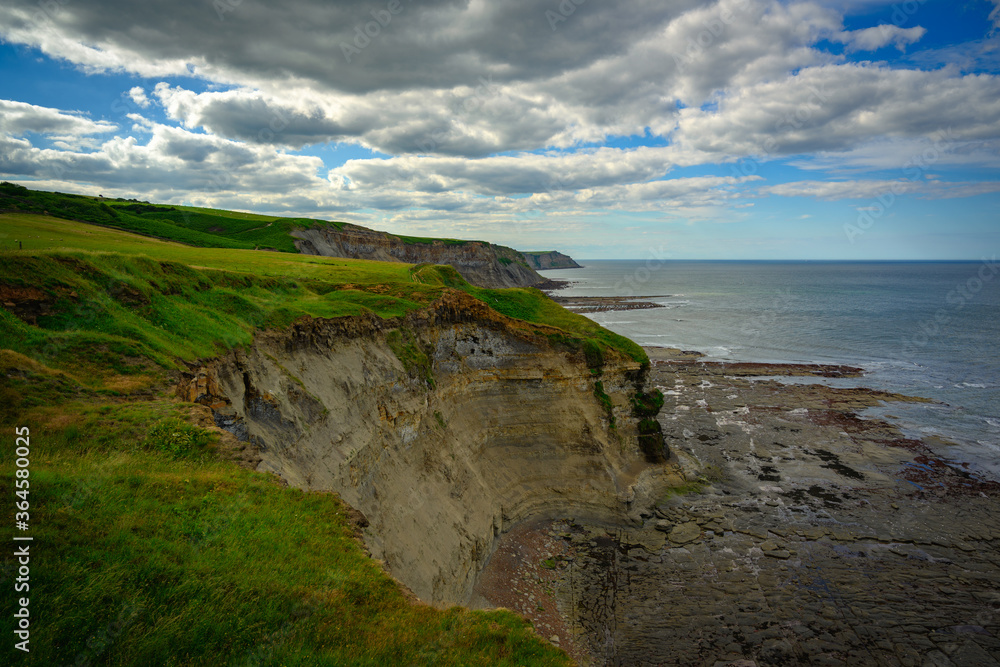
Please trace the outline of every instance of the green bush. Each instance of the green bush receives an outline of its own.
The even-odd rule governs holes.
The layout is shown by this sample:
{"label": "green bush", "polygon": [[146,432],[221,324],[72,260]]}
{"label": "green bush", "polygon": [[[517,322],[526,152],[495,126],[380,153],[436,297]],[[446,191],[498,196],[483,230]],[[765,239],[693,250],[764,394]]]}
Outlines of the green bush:
{"label": "green bush", "polygon": [[601,369],[605,362],[603,349],[599,343],[592,339],[587,339],[583,345],[583,350],[585,355],[587,366],[592,369]]}
{"label": "green bush", "polygon": [[168,418],[159,421],[151,427],[147,435],[146,442],[147,448],[169,454],[176,458],[184,458],[200,452],[211,440],[211,434],[207,431],[176,418]]}
{"label": "green bush", "polygon": [[660,390],[655,389],[651,392],[647,393],[636,393],[632,400],[633,412],[636,417],[643,418],[648,418],[655,417],[663,407],[664,401],[664,396]]}

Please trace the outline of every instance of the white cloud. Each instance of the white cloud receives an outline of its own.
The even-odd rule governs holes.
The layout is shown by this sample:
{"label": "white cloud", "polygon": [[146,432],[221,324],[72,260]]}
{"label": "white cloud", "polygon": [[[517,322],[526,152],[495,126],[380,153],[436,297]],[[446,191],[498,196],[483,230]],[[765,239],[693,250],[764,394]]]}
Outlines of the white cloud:
{"label": "white cloud", "polygon": [[680,149],[730,157],[749,155],[775,157],[826,151],[847,151],[879,138],[927,138],[947,132],[955,140],[990,140],[1000,137],[1000,78],[987,75],[950,76],[946,71],[898,70],[862,64],[844,64],[809,68],[784,79],[748,85],[719,100],[718,109],[682,109],[674,139]]}
{"label": "white cloud", "polygon": [[22,136],[28,132],[49,135],[65,139],[82,137],[88,135],[108,133],[118,128],[116,124],[105,121],[92,121],[78,112],[70,112],[9,100],[0,100],[0,132],[15,136]]}
{"label": "white cloud", "polygon": [[[830,201],[849,199],[876,199],[880,197],[899,196],[907,194],[915,194],[926,199],[946,199],[971,197],[1000,191],[1000,182],[953,182],[900,180],[813,181],[798,181],[760,188],[760,193],[788,197],[809,197]],[[859,210],[870,210],[862,206]]]}
{"label": "white cloud", "polygon": [[900,51],[905,51],[906,46],[917,42],[927,33],[926,29],[919,26],[905,29],[895,25],[884,24],[878,26],[852,31],[845,31],[833,37],[834,41],[845,43],[847,51],[873,51],[892,44]]}
{"label": "white cloud", "polygon": [[[989,184],[928,183],[923,164],[918,178],[896,181],[865,172],[905,170],[930,149],[935,170],[951,165],[996,168],[1000,143],[1000,78],[989,74],[964,74],[953,68],[908,69],[849,59],[824,49],[824,40],[841,41],[846,53],[912,45],[924,36],[923,27],[878,26],[845,32],[843,8],[884,4],[879,0],[720,0],[716,2],[640,0],[583,4],[553,32],[545,16],[553,0],[518,0],[511,2],[432,0],[409,3],[347,60],[342,50],[371,19],[369,7],[346,1],[292,0],[279,4],[242,2],[220,16],[210,4],[146,0],[140,13],[123,0],[106,3],[57,3],[49,14],[29,0],[10,0],[0,7],[0,36],[93,71],[127,72],[150,78],[125,93],[133,111],[161,105],[169,125],[129,113],[133,125],[111,140],[96,136],[119,128],[75,113],[10,102],[0,109],[4,145],[0,170],[50,182],[75,183],[151,198],[244,208],[249,200],[269,210],[348,217],[355,211],[374,211],[376,220],[417,227],[446,219],[471,231],[501,221],[524,225],[576,221],[613,210],[702,219],[736,218],[761,181],[751,175],[675,177],[680,167],[717,164],[717,173],[737,173],[724,163],[752,157],[759,162],[792,158],[797,167],[835,172],[840,182],[809,181],[764,187],[760,193],[833,199],[865,197],[899,181],[914,196],[951,197],[989,190]],[[393,156],[387,159],[352,160],[328,171],[319,158],[284,152],[327,142],[355,144]],[[611,136],[646,135],[658,146],[631,149],[599,148]],[[199,77],[210,85],[193,90],[161,80],[170,76]],[[27,131],[47,133],[52,143],[33,145],[24,137]]]}
{"label": "white cloud", "polygon": [[147,96],[143,88],[139,86],[135,86],[130,89],[127,94],[131,100],[141,108],[147,108],[150,106],[151,102]]}
{"label": "white cloud", "polygon": [[[325,188],[325,181],[317,176],[323,165],[319,158],[284,154],[267,147],[256,147],[143,120],[150,137],[144,145],[132,137],[114,137],[87,152],[64,147],[40,148],[9,133],[0,134],[0,174],[50,183],[79,183],[101,188],[105,192],[153,197],[165,201],[176,201],[180,193],[191,193],[205,201],[238,193],[249,199],[262,195],[294,192],[301,188]],[[35,107],[34,115],[57,119],[64,123],[79,119],[54,109]],[[81,130],[106,127],[102,124],[85,121]],[[0,102],[0,110],[9,108],[10,102]],[[9,124],[10,116],[4,112],[0,117]]]}

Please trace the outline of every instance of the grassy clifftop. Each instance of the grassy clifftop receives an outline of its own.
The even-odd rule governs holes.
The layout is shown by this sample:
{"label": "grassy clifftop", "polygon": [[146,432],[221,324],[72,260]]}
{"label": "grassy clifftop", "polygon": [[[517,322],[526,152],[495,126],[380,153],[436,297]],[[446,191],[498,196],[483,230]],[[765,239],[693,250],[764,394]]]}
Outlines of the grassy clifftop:
{"label": "grassy clifftop", "polygon": [[[396,317],[427,306],[447,289],[460,289],[480,299],[504,315],[565,330],[581,346],[590,339],[642,363],[646,356],[636,344],[564,309],[533,288],[496,290],[472,287],[449,267],[434,267],[226,249],[186,247],[100,227],[35,215],[3,214],[3,233],[23,244],[25,250],[0,253],[0,301],[9,305],[0,310],[0,335],[10,349],[30,355],[39,350],[55,350],[40,361],[60,367],[91,358],[102,369],[121,367],[121,362],[112,363],[110,354],[123,358],[140,357],[167,368],[249,342],[256,328],[286,326],[300,316],[334,317],[371,312],[383,318]],[[91,350],[111,350],[109,354],[92,355]]]}
{"label": "grassy clifftop", "polygon": [[[31,190],[19,185],[5,182],[0,184],[0,212],[40,214],[105,226],[199,247],[246,249],[264,249],[290,253],[298,253],[291,231],[321,227],[366,229],[343,222],[294,217],[282,217],[188,206],[154,204],[134,199],[113,199],[72,194]],[[471,241],[394,235],[405,244],[416,245],[424,244],[465,245]]]}
{"label": "grassy clifftop", "polygon": [[[450,267],[371,262],[229,248],[193,247],[39,214],[0,213],[0,245],[10,249],[16,239],[24,249],[0,251],[0,426],[9,436],[18,425],[31,428],[31,533],[34,538],[31,587],[32,653],[15,655],[10,641],[1,650],[10,664],[179,664],[304,665],[322,664],[567,665],[566,655],[538,639],[522,619],[507,612],[440,611],[411,602],[355,542],[348,511],[333,495],[307,494],[281,487],[274,478],[241,469],[218,453],[225,443],[201,408],[179,403],[171,395],[171,371],[190,361],[248,343],[259,328],[286,326],[300,316],[331,317],[369,313],[389,319],[426,307],[449,290],[465,291],[504,315],[560,329],[559,343],[587,350],[612,350],[644,362],[640,347],[553,303],[535,289],[491,290],[472,287]],[[0,465],[6,488],[13,488],[14,467],[8,457]],[[6,554],[0,579],[11,585],[15,562]],[[0,623],[10,637],[12,616]]]}

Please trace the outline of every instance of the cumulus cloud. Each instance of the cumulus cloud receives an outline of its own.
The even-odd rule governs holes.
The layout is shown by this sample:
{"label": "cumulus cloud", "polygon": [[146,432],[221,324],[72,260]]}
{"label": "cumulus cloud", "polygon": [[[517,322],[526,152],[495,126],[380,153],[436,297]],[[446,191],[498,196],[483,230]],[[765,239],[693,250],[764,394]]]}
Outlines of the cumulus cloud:
{"label": "cumulus cloud", "polygon": [[80,113],[69,112],[10,100],[0,100],[0,132],[15,136],[21,136],[28,132],[50,135],[65,138],[107,133],[118,129],[116,124],[105,121],[93,121],[85,117]]}
{"label": "cumulus cloud", "polygon": [[[150,137],[144,145],[133,137],[112,137],[90,152],[65,148],[41,148],[8,132],[0,133],[0,174],[10,177],[25,177],[42,182],[71,182],[91,185],[110,192],[137,193],[144,198],[155,197],[165,201],[175,201],[181,192],[192,193],[203,198],[219,197],[237,193],[251,197],[264,193],[282,193],[304,188],[326,187],[317,174],[323,165],[319,158],[284,154],[265,147],[257,147],[143,120]],[[69,123],[74,119],[82,123],[78,131],[105,129],[105,124],[82,120],[54,109],[36,107],[33,115]],[[12,103],[0,100],[0,110],[7,110]],[[2,113],[0,119],[9,127],[10,115]]]}
{"label": "cumulus cloud", "polygon": [[[378,211],[381,219],[418,225],[447,216],[470,229],[487,221],[594,215],[599,211],[632,211],[711,218],[720,206],[734,212],[745,197],[761,194],[847,199],[847,192],[873,192],[889,181],[880,178],[765,186],[757,176],[732,172],[728,161],[800,160],[805,169],[840,170],[904,169],[909,157],[934,148],[936,168],[952,164],[995,166],[1000,133],[1000,78],[989,74],[963,74],[953,68],[906,69],[830,53],[828,40],[845,44],[845,54],[917,44],[927,31],[922,27],[877,26],[844,31],[844,9],[882,0],[698,0],[559,3],[554,0],[401,0],[398,5],[311,0],[270,3],[175,3],[168,0],[48,3],[43,9],[33,0],[9,0],[0,7],[0,38],[33,47],[90,71],[131,73],[148,79],[124,93],[133,110],[162,109],[167,125],[131,113],[132,131],[74,113],[12,102],[0,107],[3,173],[140,191],[170,202],[185,194],[217,207],[244,198],[281,210],[310,213]],[[319,158],[288,152],[323,143],[351,143],[391,156],[385,159],[352,160],[328,170]],[[970,196],[988,187],[980,183],[943,185],[918,179],[907,182],[908,192],[920,196]],[[640,137],[650,146],[628,149],[599,147],[613,137]],[[694,165],[715,165],[721,174],[679,178],[674,172]],[[30,132],[51,135],[52,144],[34,144]],[[117,129],[114,139],[96,138]]]}
{"label": "cumulus cloud", "polygon": [[[359,93],[389,89],[448,88],[491,75],[506,80],[532,80],[586,64],[626,49],[631,42],[698,4],[693,0],[681,0],[666,8],[656,0],[623,0],[614,4],[585,3],[553,32],[545,12],[559,7],[553,0],[518,0],[514,2],[435,0],[400,0],[397,13],[388,12],[388,3],[363,4],[346,0],[291,0],[281,3],[239,3],[222,13],[211,3],[178,3],[167,0],[146,0],[140,8],[126,0],[111,0],[100,3],[62,3],[44,11],[32,0],[11,0],[0,7],[0,25],[6,40],[37,46],[50,55],[96,69],[129,71],[145,76],[194,75],[213,80],[255,85],[308,81],[314,88]],[[348,62],[345,46],[359,51]]]}
{"label": "cumulus cloud", "polygon": [[151,102],[147,96],[143,88],[138,86],[135,86],[130,89],[127,94],[132,101],[141,108],[147,108],[150,106]]}
{"label": "cumulus cloud", "polygon": [[822,151],[844,151],[862,145],[876,137],[930,137],[947,131],[954,139],[987,140],[1000,136],[1000,78],[984,75],[952,76],[943,71],[900,70],[861,64],[845,64],[809,68],[785,79],[748,85],[721,99],[717,109],[682,109],[674,138],[679,147],[724,156],[755,155],[769,157],[787,156]]}
{"label": "cumulus cloud", "polygon": [[[649,0],[627,0],[609,5],[584,3],[554,25],[545,15],[561,6],[551,0],[401,2],[396,12],[349,3],[297,0],[277,6],[241,2],[229,11],[151,0],[138,13],[132,5],[65,3],[49,15],[27,0],[12,0],[0,9],[0,32],[10,41],[33,45],[52,55],[94,69],[133,71],[144,76],[195,75],[229,88],[198,93],[161,82],[152,93],[174,121],[231,139],[295,149],[317,143],[350,142],[384,153],[481,157],[499,152],[600,143],[610,136],[651,134],[717,156],[723,144],[732,155],[760,154],[761,133],[775,134],[782,154],[816,145],[823,150],[849,150],[859,142],[843,130],[863,116],[861,142],[883,129],[893,135],[914,131],[922,117],[925,132],[940,128],[944,114],[915,110],[901,120],[895,102],[914,107],[914,99],[927,96],[937,102],[942,84],[950,95],[973,89],[976,104],[963,105],[980,127],[993,108],[996,79],[961,80],[944,73],[917,77],[879,66],[848,66],[817,46],[824,38],[844,41],[850,50],[911,45],[926,31],[887,25],[844,32],[841,11],[818,3],[769,0],[722,0],[709,4],[688,0],[667,5]],[[825,104],[803,122],[774,127],[789,114],[810,113],[817,100],[802,99],[804,89],[830,84],[854,101]],[[138,86],[128,92],[143,109],[149,98]],[[724,136],[713,142],[702,131],[721,127]],[[731,123],[747,123],[747,132],[735,132]],[[748,113],[758,98],[764,108]],[[345,44],[355,51],[347,63]]]}
{"label": "cumulus cloud", "polygon": [[525,154],[491,157],[473,160],[450,157],[431,157],[409,156],[378,160],[352,160],[330,171],[329,180],[339,187],[352,190],[372,188],[388,182],[405,191],[471,191],[483,194],[506,196],[527,193],[547,193],[647,181],[660,178],[671,170],[673,148],[644,147],[630,150],[606,148],[562,154]]}
{"label": "cumulus cloud", "polygon": [[874,27],[843,32],[833,37],[834,41],[845,43],[847,51],[873,51],[893,44],[899,51],[905,51],[906,46],[917,42],[927,33],[926,29],[919,26],[905,29],[895,25],[885,24]]}

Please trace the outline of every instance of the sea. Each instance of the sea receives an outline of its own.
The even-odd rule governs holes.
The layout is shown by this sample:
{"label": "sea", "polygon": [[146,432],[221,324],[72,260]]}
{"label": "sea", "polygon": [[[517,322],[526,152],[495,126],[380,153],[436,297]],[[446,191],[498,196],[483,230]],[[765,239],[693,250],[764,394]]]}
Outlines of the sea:
{"label": "sea", "polygon": [[931,399],[932,403],[894,403],[864,412],[896,424],[910,438],[934,436],[951,442],[938,454],[967,464],[986,479],[1000,480],[1000,264],[988,259],[978,262],[894,262],[603,260],[580,261],[584,268],[541,271],[545,277],[570,283],[552,295],[643,297],[664,307],[658,309],[602,312],[586,315],[603,326],[642,345],[702,351],[709,360],[860,365],[866,373],[862,379],[784,379],[788,382],[822,382],[836,386],[862,386]]}

